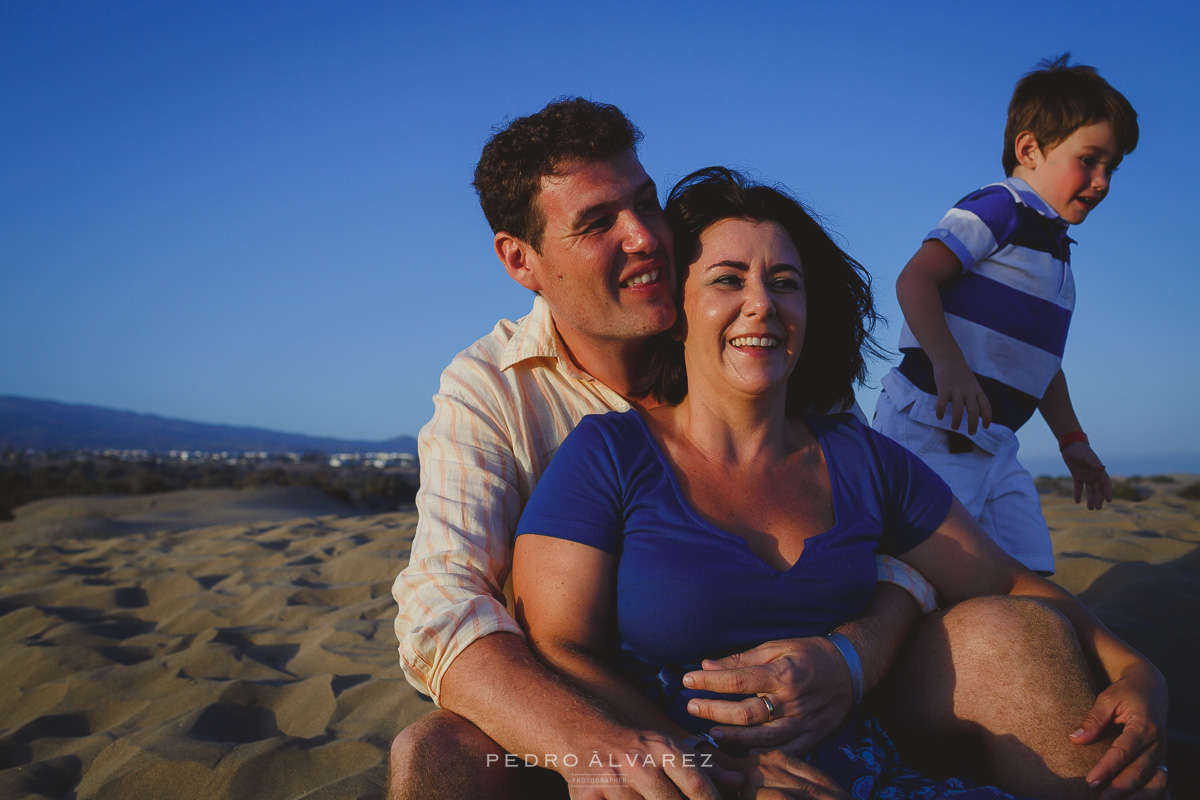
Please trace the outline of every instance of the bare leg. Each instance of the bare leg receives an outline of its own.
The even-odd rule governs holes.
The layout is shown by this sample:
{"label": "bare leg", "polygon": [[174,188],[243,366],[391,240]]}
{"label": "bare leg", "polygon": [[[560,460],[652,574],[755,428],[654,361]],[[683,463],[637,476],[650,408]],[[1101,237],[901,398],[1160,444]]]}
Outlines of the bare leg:
{"label": "bare leg", "polygon": [[905,653],[898,659],[889,688],[888,724],[893,727],[903,750],[910,752],[917,741],[934,742],[935,747],[915,747],[921,768],[962,774],[962,763],[931,765],[927,760],[933,751],[952,752],[955,760],[963,758],[961,744],[973,740],[987,767],[986,779],[1011,792],[1037,797],[1084,798],[1091,796],[1083,778],[1111,743],[1111,738],[1088,746],[1075,745],[1069,738],[1093,703],[1096,695],[1090,671],[1069,622],[1060,613],[1033,599],[995,597],[970,600],[923,620]]}
{"label": "bare leg", "polygon": [[387,800],[481,800],[517,797],[516,776],[517,769],[504,768],[505,751],[470,722],[448,711],[438,710],[419,718],[396,737],[391,748]]}

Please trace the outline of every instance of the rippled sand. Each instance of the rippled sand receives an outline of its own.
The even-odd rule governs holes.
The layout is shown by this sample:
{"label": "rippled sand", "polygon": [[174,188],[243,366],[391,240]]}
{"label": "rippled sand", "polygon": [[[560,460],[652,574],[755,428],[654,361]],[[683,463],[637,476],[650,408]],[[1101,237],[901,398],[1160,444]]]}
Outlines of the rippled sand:
{"label": "rippled sand", "polygon": [[[433,706],[409,687],[397,665],[390,584],[408,556],[416,518],[413,512],[363,516],[309,489],[189,491],[129,498],[69,498],[28,504],[0,533],[0,796],[158,800],[162,798],[377,798],[382,793],[388,744],[397,730]],[[1082,596],[1110,626],[1157,662],[1172,682],[1172,777],[1177,798],[1196,782],[1200,748],[1200,501],[1179,500],[1173,493],[1196,477],[1178,476],[1174,482],[1138,483],[1150,497],[1139,502],[1121,501],[1100,513],[1088,512],[1050,491],[1043,500],[1056,545],[1060,582]]]}

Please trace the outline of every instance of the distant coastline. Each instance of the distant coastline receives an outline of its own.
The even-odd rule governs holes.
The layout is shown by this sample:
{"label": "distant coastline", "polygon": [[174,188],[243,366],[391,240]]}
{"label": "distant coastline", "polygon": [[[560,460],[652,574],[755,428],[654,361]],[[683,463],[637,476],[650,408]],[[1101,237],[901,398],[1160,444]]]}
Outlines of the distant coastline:
{"label": "distant coastline", "polygon": [[295,453],[355,453],[376,452],[416,454],[416,440],[410,436],[399,436],[381,441],[355,440],[305,435],[259,428],[195,422],[83,404],[74,404],[15,396],[0,396],[0,449],[48,451],[52,450],[141,451],[160,455],[173,451],[226,452],[230,453],[263,452],[270,454]]}

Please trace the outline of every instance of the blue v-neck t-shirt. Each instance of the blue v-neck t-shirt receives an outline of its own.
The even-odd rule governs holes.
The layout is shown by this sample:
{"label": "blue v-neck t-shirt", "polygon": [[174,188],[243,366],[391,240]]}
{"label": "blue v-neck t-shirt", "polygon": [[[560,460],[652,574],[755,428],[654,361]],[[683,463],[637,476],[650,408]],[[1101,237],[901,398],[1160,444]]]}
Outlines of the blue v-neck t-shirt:
{"label": "blue v-neck t-shirt", "polygon": [[[586,544],[615,556],[615,633],[610,662],[681,725],[694,731],[705,730],[713,723],[686,714],[687,699],[706,695],[681,687],[682,674],[698,668],[701,660],[737,653],[774,639],[822,635],[863,612],[876,585],[876,554],[900,555],[923,541],[946,518],[953,496],[944,482],[913,454],[848,415],[805,417],[822,449],[829,475],[835,518],[833,528],[807,539],[799,560],[781,572],[754,554],[743,538],[711,524],[687,502],[670,463],[637,411],[585,417],[563,443],[538,484],[520,520],[516,533],[544,535]],[[803,492],[805,485],[777,487],[779,492]]]}

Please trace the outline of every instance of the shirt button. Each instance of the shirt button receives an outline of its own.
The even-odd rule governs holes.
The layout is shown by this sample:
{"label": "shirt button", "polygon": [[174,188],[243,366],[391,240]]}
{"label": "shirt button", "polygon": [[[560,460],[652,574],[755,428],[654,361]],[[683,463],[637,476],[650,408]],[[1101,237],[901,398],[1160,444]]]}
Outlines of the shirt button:
{"label": "shirt button", "polygon": [[940,237],[943,238],[947,238],[948,234],[948,232],[944,230],[942,230],[938,232]]}
{"label": "shirt button", "polygon": [[621,403],[618,407],[618,411],[624,412],[628,411],[632,407],[627,403]]}

